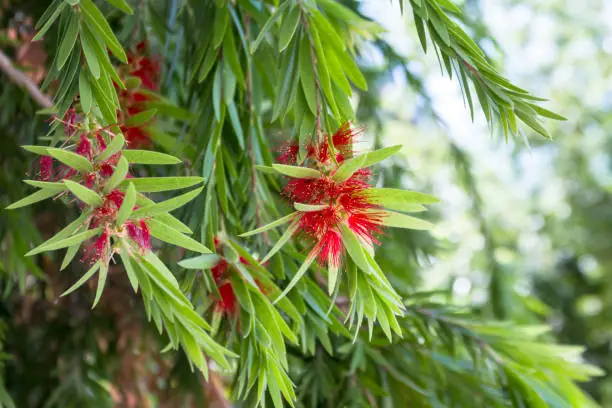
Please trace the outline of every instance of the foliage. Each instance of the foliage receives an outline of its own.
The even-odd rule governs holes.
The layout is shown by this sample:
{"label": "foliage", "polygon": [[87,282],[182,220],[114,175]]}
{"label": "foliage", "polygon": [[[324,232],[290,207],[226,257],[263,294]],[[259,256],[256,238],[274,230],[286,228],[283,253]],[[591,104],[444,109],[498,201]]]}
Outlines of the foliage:
{"label": "foliage", "polygon": [[[360,53],[367,47],[378,47],[390,62],[404,64],[382,39],[380,26],[361,15],[357,5],[324,0],[135,2],[123,0],[54,0],[37,21],[35,40],[44,40],[53,58],[42,86],[54,94],[54,107],[38,113],[52,116],[49,125],[31,124],[31,134],[5,119],[7,170],[1,184],[12,203],[2,215],[10,227],[1,229],[3,286],[8,327],[6,345],[14,360],[5,370],[5,387],[19,406],[107,406],[124,403],[188,406],[226,397],[219,387],[231,391],[231,400],[246,406],[380,406],[596,406],[574,383],[600,374],[599,369],[579,361],[581,349],[550,344],[542,327],[485,321],[449,305],[444,295],[419,292],[416,276],[405,273],[406,263],[417,265],[417,251],[433,254],[425,232],[432,224],[404,213],[423,211],[438,200],[426,194],[409,191],[383,169],[376,176],[377,187],[371,186],[372,170],[398,152],[399,145],[367,151],[358,147],[362,134],[350,121],[372,119],[354,112],[356,99],[377,97],[371,85],[384,78],[384,73],[362,73]],[[505,79],[458,24],[462,11],[447,0],[410,0],[417,33],[426,50],[426,32],[450,77],[454,69],[473,115],[472,88],[489,123],[499,122],[506,136],[519,133],[517,119],[547,137],[539,118],[563,119],[533,102],[538,100]],[[8,165],[38,156],[26,184],[38,190],[26,196],[17,185],[22,165]],[[29,207],[69,214],[66,222],[51,216],[51,226],[44,229]],[[388,232],[392,239],[378,236],[384,226],[401,227],[403,232]],[[39,364],[45,368],[38,378],[29,378],[29,370]],[[47,252],[66,249],[59,265]],[[8,394],[0,387],[0,404],[11,406]],[[33,347],[44,350],[39,362],[31,361]],[[394,240],[411,247],[390,252]],[[16,109],[20,114],[33,115],[32,105]],[[169,198],[168,191],[193,188]],[[70,282],[57,271],[70,270]],[[84,311],[92,296],[94,311]],[[19,91],[8,85],[5,95]],[[82,327],[89,317],[92,330]],[[72,260],[83,251],[82,262]]]}

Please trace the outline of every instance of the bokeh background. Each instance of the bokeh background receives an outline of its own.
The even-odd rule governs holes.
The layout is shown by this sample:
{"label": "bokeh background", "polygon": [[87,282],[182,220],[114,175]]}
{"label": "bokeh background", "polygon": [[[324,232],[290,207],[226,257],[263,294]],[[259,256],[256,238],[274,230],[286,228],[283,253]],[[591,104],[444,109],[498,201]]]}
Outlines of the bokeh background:
{"label": "bokeh background", "polygon": [[[467,1],[463,7],[482,48],[504,68],[511,81],[550,101],[544,106],[566,117],[567,121],[546,123],[554,140],[549,141],[534,133],[524,132],[524,138],[505,141],[501,130],[488,128],[483,114],[477,111],[472,122],[458,84],[441,73],[435,54],[423,56],[412,27],[386,2],[370,1],[364,11],[388,29],[386,34],[398,52],[413,60],[408,64],[409,80],[396,68],[382,93],[386,117],[381,118],[384,144],[404,143],[411,183],[420,183],[440,198],[438,226],[434,233],[441,248],[427,259],[423,284],[433,289],[447,286],[456,301],[474,305],[485,314],[531,323],[544,320],[551,324],[558,341],[587,346],[586,358],[609,373],[612,368],[612,181],[612,23],[612,2],[603,0],[577,2],[569,0],[485,1]],[[583,386],[605,406],[612,406],[612,377],[606,376]],[[374,65],[382,59],[373,52],[369,57]]]}

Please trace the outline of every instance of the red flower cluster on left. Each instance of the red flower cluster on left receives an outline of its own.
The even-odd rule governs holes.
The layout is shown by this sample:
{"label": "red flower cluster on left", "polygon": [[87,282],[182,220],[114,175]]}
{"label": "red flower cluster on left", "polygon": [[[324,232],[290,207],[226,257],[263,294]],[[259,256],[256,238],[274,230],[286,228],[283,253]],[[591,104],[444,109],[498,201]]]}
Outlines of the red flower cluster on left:
{"label": "red flower cluster on left", "polygon": [[84,224],[87,229],[101,228],[103,232],[85,250],[83,259],[92,262],[100,261],[108,263],[112,255],[111,236],[126,236],[130,238],[137,248],[143,251],[150,249],[150,235],[146,220],[128,220],[120,226],[116,225],[117,216],[124,200],[125,193],[116,188],[107,191],[108,181],[114,173],[122,152],[118,152],[100,161],[100,156],[116,135],[105,129],[100,129],[94,132],[87,132],[78,128],[78,117],[72,122],[68,140],[75,140],[73,147],[74,152],[88,160],[92,166],[92,172],[82,172],[61,163],[56,164],[54,159],[50,156],[41,156],[39,163],[38,177],[40,181],[55,182],[69,180],[79,184],[96,193],[102,198],[102,203],[94,208],[86,209],[87,204],[83,202],[78,203],[89,214]]}
{"label": "red flower cluster on left", "polygon": [[119,113],[120,128],[124,135],[129,146],[132,147],[143,147],[150,146],[151,142],[150,132],[146,123],[131,125],[126,123],[127,119],[146,110],[146,103],[155,99],[153,92],[158,90],[160,81],[161,71],[161,65],[160,60],[156,57],[146,55],[147,43],[143,41],[136,46],[136,51],[128,53],[128,63],[123,71],[126,77],[134,77],[140,79],[140,85],[141,86],[119,91],[119,98],[121,109]]}

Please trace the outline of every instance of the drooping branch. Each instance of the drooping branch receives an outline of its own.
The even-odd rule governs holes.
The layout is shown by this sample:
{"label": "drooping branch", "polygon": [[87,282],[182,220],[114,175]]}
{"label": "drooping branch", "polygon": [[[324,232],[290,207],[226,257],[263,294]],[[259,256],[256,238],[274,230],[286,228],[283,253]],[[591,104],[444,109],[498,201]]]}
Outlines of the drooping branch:
{"label": "drooping branch", "polygon": [[10,81],[25,88],[29,95],[43,108],[50,108],[54,106],[52,100],[40,90],[40,88],[28,77],[14,66],[8,56],[0,50],[0,70],[6,74]]}

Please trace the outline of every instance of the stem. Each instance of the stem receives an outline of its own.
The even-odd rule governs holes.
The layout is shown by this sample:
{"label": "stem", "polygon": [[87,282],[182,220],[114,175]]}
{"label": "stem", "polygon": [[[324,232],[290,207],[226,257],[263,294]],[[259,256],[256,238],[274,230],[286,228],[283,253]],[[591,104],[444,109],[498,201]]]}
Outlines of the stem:
{"label": "stem", "polygon": [[22,72],[14,67],[11,61],[5,53],[0,50],[0,70],[4,72],[7,75],[11,82],[24,87],[31,97],[43,108],[50,108],[54,106],[52,100],[40,90],[40,88],[28,77]]}

